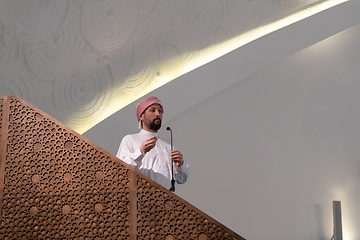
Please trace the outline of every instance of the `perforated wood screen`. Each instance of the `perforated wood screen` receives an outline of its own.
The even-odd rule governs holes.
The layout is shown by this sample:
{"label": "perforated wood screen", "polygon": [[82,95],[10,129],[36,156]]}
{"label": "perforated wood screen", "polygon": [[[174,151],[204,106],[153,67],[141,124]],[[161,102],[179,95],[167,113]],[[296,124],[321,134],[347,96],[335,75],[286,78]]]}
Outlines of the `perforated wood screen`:
{"label": "perforated wood screen", "polygon": [[174,194],[124,163],[104,150],[31,105],[14,96],[0,96],[0,220],[0,239],[164,239],[168,240],[175,239],[243,239],[243,238]]}

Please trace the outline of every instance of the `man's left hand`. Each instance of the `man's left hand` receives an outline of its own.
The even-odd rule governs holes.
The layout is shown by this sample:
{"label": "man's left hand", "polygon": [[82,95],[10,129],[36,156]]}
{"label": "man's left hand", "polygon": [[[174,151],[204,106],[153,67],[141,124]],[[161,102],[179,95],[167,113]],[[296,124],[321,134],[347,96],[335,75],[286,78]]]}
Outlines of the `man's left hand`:
{"label": "man's left hand", "polygon": [[183,160],[183,156],[181,152],[177,150],[175,150],[171,152],[171,156],[173,161],[174,162],[176,167],[180,167],[182,166],[184,161]]}

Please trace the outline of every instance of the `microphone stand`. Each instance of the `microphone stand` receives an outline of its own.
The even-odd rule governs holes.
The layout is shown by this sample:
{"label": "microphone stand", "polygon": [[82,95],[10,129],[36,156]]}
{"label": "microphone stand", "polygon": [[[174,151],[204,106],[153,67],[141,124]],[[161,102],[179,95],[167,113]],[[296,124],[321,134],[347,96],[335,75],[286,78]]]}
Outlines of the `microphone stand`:
{"label": "microphone stand", "polygon": [[[175,191],[175,183],[174,174],[173,167],[174,163],[172,159],[171,158],[172,168],[172,173],[171,188],[169,190],[173,192]],[[171,151],[175,150],[173,148],[173,142],[172,131],[170,127],[167,127],[166,130],[170,131],[171,135]]]}

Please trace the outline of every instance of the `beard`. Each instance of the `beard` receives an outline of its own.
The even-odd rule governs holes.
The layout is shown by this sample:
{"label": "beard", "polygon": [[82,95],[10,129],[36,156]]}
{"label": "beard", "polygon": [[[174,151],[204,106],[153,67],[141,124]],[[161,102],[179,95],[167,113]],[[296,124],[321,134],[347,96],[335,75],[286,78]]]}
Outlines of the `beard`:
{"label": "beard", "polygon": [[[153,120],[150,124],[149,128],[154,131],[158,131],[161,127],[161,119],[157,118]],[[155,123],[156,120],[159,120],[158,123]]]}

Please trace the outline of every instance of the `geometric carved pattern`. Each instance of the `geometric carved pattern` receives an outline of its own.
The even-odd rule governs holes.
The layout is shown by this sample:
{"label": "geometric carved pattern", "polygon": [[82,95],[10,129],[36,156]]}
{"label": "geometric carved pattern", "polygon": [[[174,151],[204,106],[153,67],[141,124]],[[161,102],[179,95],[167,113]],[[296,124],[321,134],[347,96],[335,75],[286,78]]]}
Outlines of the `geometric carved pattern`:
{"label": "geometric carved pattern", "polygon": [[244,239],[227,228],[168,190],[159,185],[83,137],[29,104],[14,96],[0,96],[0,212],[0,239],[170,239]]}

